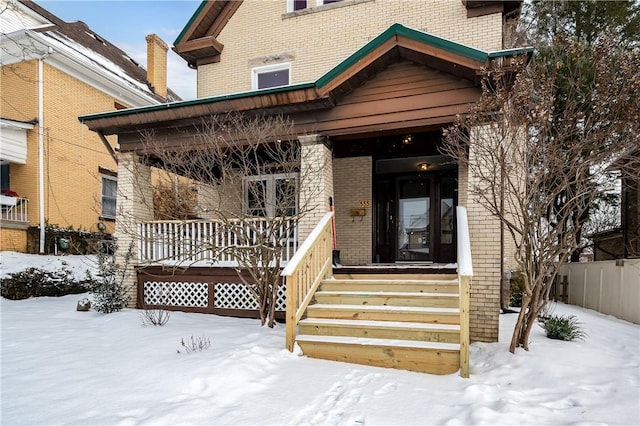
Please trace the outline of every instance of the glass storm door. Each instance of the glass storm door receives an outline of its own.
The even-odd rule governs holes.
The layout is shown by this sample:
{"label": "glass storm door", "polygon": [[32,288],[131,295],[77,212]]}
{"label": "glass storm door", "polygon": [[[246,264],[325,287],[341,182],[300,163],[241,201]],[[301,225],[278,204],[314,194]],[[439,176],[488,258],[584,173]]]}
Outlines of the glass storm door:
{"label": "glass storm door", "polygon": [[416,178],[414,179],[399,179],[398,185],[397,240],[396,261],[426,261],[432,259],[431,227],[431,198],[430,181],[426,178]]}

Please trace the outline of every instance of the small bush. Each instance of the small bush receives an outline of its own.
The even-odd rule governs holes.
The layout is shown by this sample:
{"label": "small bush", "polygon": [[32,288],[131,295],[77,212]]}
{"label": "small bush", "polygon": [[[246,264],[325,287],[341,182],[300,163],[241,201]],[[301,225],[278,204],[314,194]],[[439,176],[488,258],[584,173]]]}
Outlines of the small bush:
{"label": "small bush", "polygon": [[5,298],[13,300],[20,300],[32,297],[40,297],[45,296],[58,297],[70,294],[79,294],[88,291],[89,286],[89,282],[82,280],[78,281],[73,279],[70,271],[64,268],[59,271],[48,271],[33,267],[23,271],[10,274],[9,278],[2,279],[0,283],[0,295]]}
{"label": "small bush", "polygon": [[161,309],[145,309],[142,314],[142,322],[143,326],[153,325],[154,326],[163,326],[169,321],[170,317],[170,311]]}
{"label": "small bush", "polygon": [[[210,347],[211,343],[209,338],[204,336],[198,337],[195,339],[193,335],[185,342],[184,338],[181,339],[181,345],[184,349],[184,351],[188,354],[192,353],[206,350]],[[177,352],[181,353],[179,349]]]}
{"label": "small bush", "polygon": [[125,281],[128,276],[127,267],[132,255],[132,249],[130,248],[125,257],[123,265],[116,264],[115,256],[102,253],[98,253],[98,269],[97,278],[93,280],[90,290],[93,299],[91,304],[95,310],[102,313],[111,313],[119,311],[126,307],[130,298],[127,294],[129,288],[125,285]]}
{"label": "small bush", "polygon": [[547,337],[551,339],[570,341],[575,339],[583,341],[586,335],[576,317],[572,315],[567,317],[555,315],[544,319],[541,318],[541,325],[544,329]]}
{"label": "small bush", "polygon": [[524,280],[524,276],[521,271],[517,271],[513,273],[511,278],[510,297],[510,301],[509,306],[514,307],[522,307],[522,301],[525,289]]}

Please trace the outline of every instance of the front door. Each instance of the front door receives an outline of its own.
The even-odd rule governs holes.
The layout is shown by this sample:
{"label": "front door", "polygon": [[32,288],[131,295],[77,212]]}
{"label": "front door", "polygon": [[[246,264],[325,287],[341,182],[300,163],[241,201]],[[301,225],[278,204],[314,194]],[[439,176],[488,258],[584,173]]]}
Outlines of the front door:
{"label": "front door", "polygon": [[397,218],[395,229],[396,246],[395,261],[425,261],[432,260],[431,227],[431,179],[420,177],[415,178],[401,178],[397,180],[397,191],[398,197],[396,214]]}
{"label": "front door", "polygon": [[441,263],[455,262],[455,214],[457,181],[453,172],[445,172],[423,173],[410,175],[378,176],[375,183],[375,220],[374,230],[375,246],[374,261],[383,263],[400,262],[420,262],[431,261]]}

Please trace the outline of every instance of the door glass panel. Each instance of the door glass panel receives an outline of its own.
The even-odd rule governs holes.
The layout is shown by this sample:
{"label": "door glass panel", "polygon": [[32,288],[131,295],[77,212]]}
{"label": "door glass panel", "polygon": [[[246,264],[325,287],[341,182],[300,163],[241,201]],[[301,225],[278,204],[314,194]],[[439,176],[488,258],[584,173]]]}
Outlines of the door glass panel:
{"label": "door glass panel", "polygon": [[429,180],[411,180],[401,182],[398,204],[398,243],[397,260],[402,261],[414,261],[429,260],[431,257],[430,248],[430,205]]}
{"label": "door glass panel", "polygon": [[441,196],[440,207],[441,222],[440,227],[440,244],[453,244],[454,228],[454,208],[455,210],[454,200],[455,180],[452,178],[443,178],[440,187]]}

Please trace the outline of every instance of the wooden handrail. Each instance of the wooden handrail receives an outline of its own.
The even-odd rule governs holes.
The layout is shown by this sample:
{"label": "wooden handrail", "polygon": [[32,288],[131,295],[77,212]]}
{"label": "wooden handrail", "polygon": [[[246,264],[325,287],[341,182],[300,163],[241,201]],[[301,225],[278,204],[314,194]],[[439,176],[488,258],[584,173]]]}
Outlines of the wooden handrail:
{"label": "wooden handrail", "polygon": [[473,270],[467,212],[466,208],[462,206],[457,206],[456,210],[457,216],[457,235],[458,271],[460,302],[460,375],[464,378],[469,378],[469,346],[470,342],[469,331],[470,286],[473,274]]}
{"label": "wooden handrail", "polygon": [[293,351],[297,325],[305,311],[322,280],[330,277],[332,272],[332,241],[331,220],[334,212],[329,212],[321,220],[291,259],[281,274],[285,278],[287,295],[286,304],[286,346],[289,351]]}

